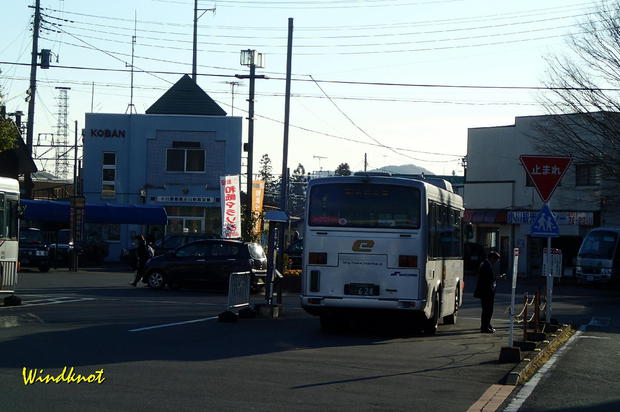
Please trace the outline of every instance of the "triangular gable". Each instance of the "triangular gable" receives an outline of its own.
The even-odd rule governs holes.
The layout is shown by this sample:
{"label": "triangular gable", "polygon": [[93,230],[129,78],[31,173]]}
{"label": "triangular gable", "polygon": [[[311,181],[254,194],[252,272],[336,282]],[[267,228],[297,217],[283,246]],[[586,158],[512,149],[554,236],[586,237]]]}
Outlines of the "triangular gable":
{"label": "triangular gable", "polygon": [[146,110],[146,114],[195,115],[218,116],[226,116],[226,112],[211,98],[202,90],[190,76],[185,75],[176,83],[153,104],[150,108]]}

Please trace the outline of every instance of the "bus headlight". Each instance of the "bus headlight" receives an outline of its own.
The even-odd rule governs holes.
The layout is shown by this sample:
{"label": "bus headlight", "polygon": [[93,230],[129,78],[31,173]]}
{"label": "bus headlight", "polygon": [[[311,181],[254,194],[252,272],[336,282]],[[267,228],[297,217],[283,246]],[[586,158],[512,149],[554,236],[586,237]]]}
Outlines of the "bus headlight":
{"label": "bus headlight", "polygon": [[47,256],[47,252],[43,250],[37,250],[36,252],[36,256]]}
{"label": "bus headlight", "polygon": [[611,275],[612,273],[612,268],[601,268],[601,274],[604,275]]}

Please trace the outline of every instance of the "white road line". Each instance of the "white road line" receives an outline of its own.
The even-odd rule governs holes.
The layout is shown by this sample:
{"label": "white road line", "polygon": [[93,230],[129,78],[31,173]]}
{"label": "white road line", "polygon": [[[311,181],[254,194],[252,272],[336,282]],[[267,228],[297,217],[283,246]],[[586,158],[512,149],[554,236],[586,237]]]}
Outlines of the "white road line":
{"label": "white road line", "polygon": [[24,301],[22,305],[16,306],[4,306],[0,307],[1,308],[17,308],[24,307],[41,306],[57,304],[70,303],[82,302],[87,301],[93,301],[97,299],[93,298],[80,298],[62,297],[57,298],[41,299],[36,300]]}
{"label": "white road line", "polygon": [[204,318],[186,321],[166,324],[152,326],[128,330],[128,332],[140,332],[142,331],[155,329],[168,327],[195,323],[218,319],[218,316],[214,316],[212,317]]}
{"label": "white road line", "polygon": [[526,382],[509,404],[504,410],[504,412],[517,412],[534,390],[542,378],[554,365],[557,361],[564,353],[585,331],[588,325],[582,325],[574,335],[555,353],[551,357],[528,382]]}

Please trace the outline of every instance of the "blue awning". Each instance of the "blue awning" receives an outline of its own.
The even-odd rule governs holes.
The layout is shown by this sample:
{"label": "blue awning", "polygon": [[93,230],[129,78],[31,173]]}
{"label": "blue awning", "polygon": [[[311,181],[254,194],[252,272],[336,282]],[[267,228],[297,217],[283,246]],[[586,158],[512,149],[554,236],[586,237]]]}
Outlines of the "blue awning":
{"label": "blue awning", "polygon": [[[167,222],[167,216],[164,207],[139,205],[104,203],[86,203],[84,214],[85,223],[116,224],[165,225]],[[40,221],[69,222],[70,212],[70,202],[43,200],[32,200],[22,199],[21,204],[25,206],[24,220]]]}

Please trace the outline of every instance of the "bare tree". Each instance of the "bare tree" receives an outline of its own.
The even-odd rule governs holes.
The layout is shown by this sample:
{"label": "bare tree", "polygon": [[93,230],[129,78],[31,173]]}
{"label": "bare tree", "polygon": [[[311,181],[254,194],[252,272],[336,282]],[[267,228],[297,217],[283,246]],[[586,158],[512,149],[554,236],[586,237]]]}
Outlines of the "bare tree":
{"label": "bare tree", "polygon": [[546,59],[548,64],[547,78],[545,85],[548,89],[541,97],[541,102],[551,116],[545,118],[540,122],[536,139],[537,149],[547,153],[570,155],[576,162],[596,164],[607,179],[620,181],[620,1],[599,4],[593,13],[586,15],[585,19],[580,25],[579,32],[571,35],[568,43],[571,51],[569,55],[551,56]]}

